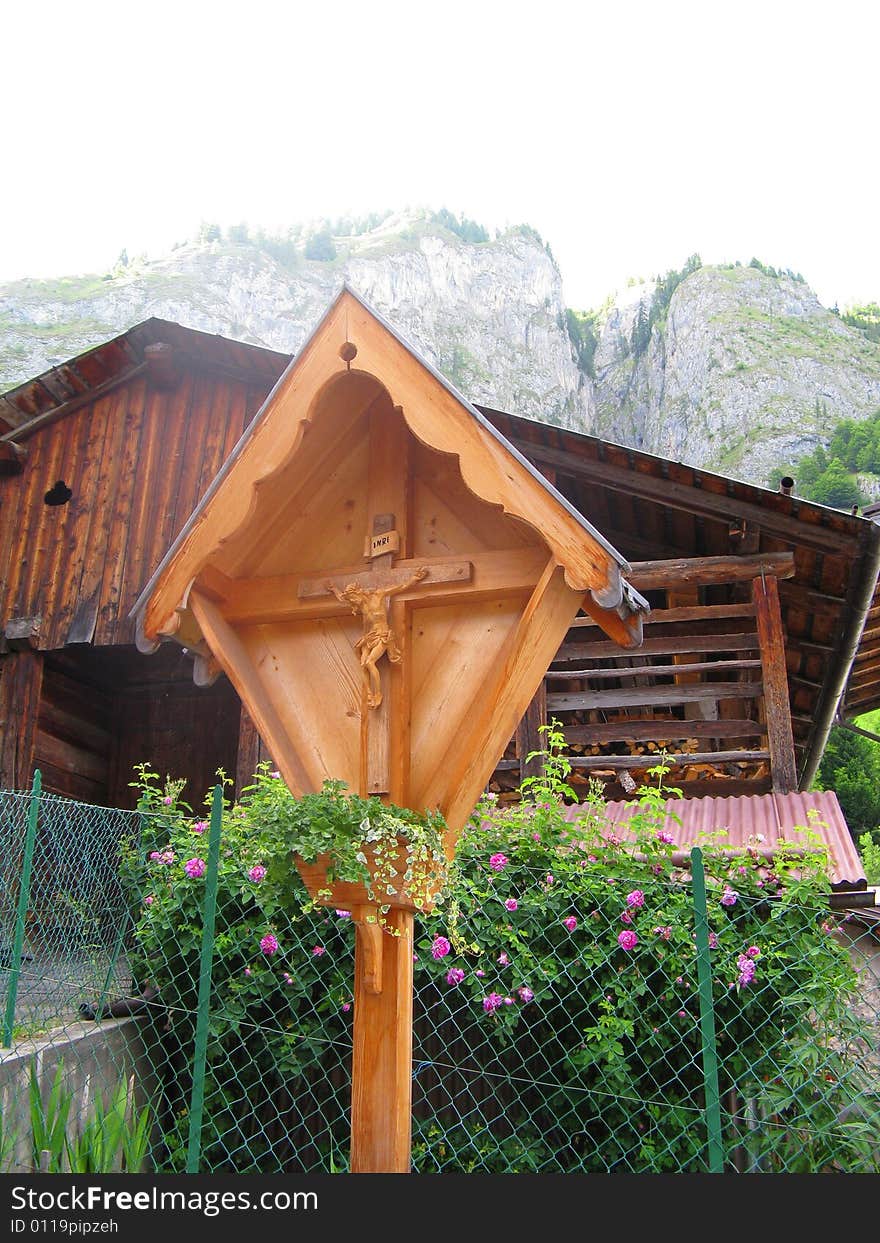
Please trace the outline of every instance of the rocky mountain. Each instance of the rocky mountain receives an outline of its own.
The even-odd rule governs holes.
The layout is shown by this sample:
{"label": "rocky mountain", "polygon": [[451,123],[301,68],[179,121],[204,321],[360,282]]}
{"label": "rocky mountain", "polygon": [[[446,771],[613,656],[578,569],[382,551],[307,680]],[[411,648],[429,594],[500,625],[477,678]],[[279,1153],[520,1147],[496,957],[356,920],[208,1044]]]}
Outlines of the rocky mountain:
{"label": "rocky mountain", "polygon": [[656,283],[631,287],[598,311],[578,315],[565,308],[562,276],[548,248],[528,225],[489,238],[477,225],[467,229],[448,213],[386,217],[359,232],[290,235],[280,240],[215,230],[157,260],[122,261],[105,275],[0,284],[0,391],[22,382],[151,316],[293,353],[298,349],[345,279],[471,400],[591,433],[658,454],[759,483],[828,440],[836,422],[866,419],[880,410],[880,345],[822,305],[800,277],[755,266],[702,266],[696,258]]}
{"label": "rocky mountain", "polygon": [[561,273],[536,233],[525,225],[486,242],[468,242],[426,214],[391,218],[365,233],[315,243],[314,235],[283,246],[213,240],[184,244],[162,260],[125,265],[105,276],[54,281],[22,281],[0,286],[0,392],[151,316],[292,353],[297,351],[345,281],[391,322],[422,355],[473,401],[528,412],[554,423],[583,427],[588,419],[588,382],[574,360],[565,324]]}
{"label": "rocky mountain", "polygon": [[699,267],[685,275],[645,332],[657,299],[655,287],[640,286],[606,312],[594,356],[595,432],[606,438],[752,482],[765,483],[774,469],[786,467],[828,440],[835,425],[845,419],[863,420],[880,411],[880,346],[820,304],[806,283],[790,275],[774,275],[754,266]]}

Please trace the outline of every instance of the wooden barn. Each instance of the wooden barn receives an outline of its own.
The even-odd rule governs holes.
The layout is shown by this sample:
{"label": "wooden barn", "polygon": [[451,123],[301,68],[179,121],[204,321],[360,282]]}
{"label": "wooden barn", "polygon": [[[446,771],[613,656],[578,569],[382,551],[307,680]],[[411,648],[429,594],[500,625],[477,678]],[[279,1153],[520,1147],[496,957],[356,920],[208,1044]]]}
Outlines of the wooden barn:
{"label": "wooden barn", "polygon": [[[48,791],[107,806],[131,806],[133,766],[139,762],[187,780],[188,800],[198,807],[220,768],[243,785],[265,753],[257,732],[226,677],[196,685],[193,652],[170,642],[148,659],[138,650],[133,609],[153,575],[292,360],[283,354],[152,319],[0,396],[0,789],[25,789],[38,766]],[[491,780],[502,797],[518,783],[548,717],[562,721],[580,788],[597,776],[611,800],[626,800],[661,749],[675,761],[669,780],[687,796],[794,793],[810,787],[833,722],[880,706],[880,530],[872,520],[799,500],[788,485],[774,492],[502,411],[469,407],[541,474],[553,491],[624,559],[626,584],[649,602],[639,646],[622,646],[585,610],[570,629]],[[466,514],[445,508],[437,529],[464,528]]]}

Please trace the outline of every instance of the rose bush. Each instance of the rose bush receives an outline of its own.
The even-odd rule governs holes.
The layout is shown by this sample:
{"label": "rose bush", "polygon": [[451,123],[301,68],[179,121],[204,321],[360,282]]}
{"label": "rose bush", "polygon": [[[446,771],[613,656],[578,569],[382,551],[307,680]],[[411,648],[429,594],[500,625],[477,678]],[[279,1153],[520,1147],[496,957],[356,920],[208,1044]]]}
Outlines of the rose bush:
{"label": "rose bush", "polygon": [[[691,877],[663,815],[665,766],[659,762],[652,786],[644,788],[626,841],[608,830],[598,788],[573,821],[560,733],[550,727],[542,777],[523,784],[521,802],[501,807],[487,796],[460,839],[445,905],[415,921],[414,1168],[427,1170],[698,1171],[707,1168],[699,986]],[[353,934],[347,912],[313,907],[290,863],[292,824],[306,811],[268,772],[240,803],[224,807],[205,1115],[205,1169],[274,1170],[343,1168],[348,1135]],[[800,1171],[873,1168],[870,1102],[878,1086],[865,1078],[865,1035],[850,1011],[857,980],[846,951],[833,936],[837,918],[828,907],[827,858],[807,825],[797,842],[781,845],[770,865],[757,846],[733,857],[720,833],[703,842],[710,968],[726,1161],[741,1168]],[[164,1052],[173,1070],[164,1125],[166,1168],[181,1169],[185,1143],[187,1058],[192,1045],[205,875],[191,864],[207,855],[207,844],[177,782],[164,783],[143,767],[138,778],[146,826],[139,857],[128,860],[127,874],[137,898],[134,961],[138,974],[157,983],[175,1021]]]}

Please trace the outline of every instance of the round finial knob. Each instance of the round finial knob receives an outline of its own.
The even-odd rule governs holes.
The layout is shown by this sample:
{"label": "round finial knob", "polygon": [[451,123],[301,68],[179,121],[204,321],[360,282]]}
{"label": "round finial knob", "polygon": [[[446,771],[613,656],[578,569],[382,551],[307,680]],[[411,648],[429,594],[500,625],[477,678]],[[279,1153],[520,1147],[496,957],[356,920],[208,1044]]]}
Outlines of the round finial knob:
{"label": "round finial knob", "polygon": [[349,341],[345,341],[339,348],[339,355],[344,362],[349,363],[357,356],[357,348],[355,344]]}

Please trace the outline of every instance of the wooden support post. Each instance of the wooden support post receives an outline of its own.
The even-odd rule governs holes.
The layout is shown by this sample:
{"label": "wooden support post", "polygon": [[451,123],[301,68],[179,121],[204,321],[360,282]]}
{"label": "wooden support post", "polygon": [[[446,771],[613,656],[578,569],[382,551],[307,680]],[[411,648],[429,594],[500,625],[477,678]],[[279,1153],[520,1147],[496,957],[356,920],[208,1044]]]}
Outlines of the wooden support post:
{"label": "wooden support post", "polygon": [[18,791],[30,785],[34,770],[38,712],[42,689],[43,671],[43,654],[25,648],[0,657],[0,788]]}
{"label": "wooden support post", "polygon": [[773,792],[788,793],[797,791],[797,776],[790,708],[788,681],[785,663],[785,638],[782,624],[777,581],[770,576],[753,580],[752,596],[756,611],[756,619],[762,665],[765,715]]}
{"label": "wooden support post", "polygon": [[354,1173],[409,1173],[411,1156],[413,966],[413,912],[392,908],[384,918],[388,931],[367,920],[379,918],[375,908],[359,908],[356,926],[354,997],[350,1171]]}
{"label": "wooden support post", "polygon": [[235,796],[240,797],[242,790],[251,783],[261,760],[267,758],[258,732],[246,708],[242,705],[240,714],[239,733],[235,781]]}
{"label": "wooden support post", "polygon": [[529,753],[546,749],[547,739],[540,731],[547,721],[547,702],[546,681],[542,682],[517,728],[516,741],[516,749],[520,767],[520,780],[539,774],[542,768],[542,762],[540,757],[528,760]]}

